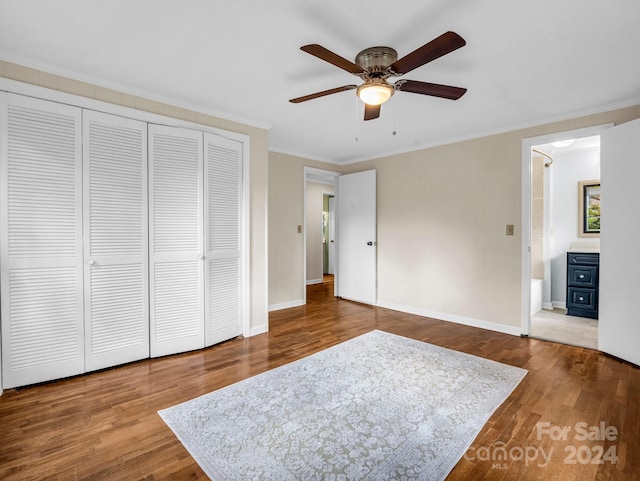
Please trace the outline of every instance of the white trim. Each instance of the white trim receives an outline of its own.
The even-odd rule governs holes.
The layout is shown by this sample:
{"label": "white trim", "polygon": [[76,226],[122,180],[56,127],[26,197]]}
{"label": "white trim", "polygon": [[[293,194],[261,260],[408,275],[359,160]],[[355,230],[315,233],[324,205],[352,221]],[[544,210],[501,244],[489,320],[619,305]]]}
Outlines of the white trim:
{"label": "white trim", "polygon": [[100,88],[104,88],[117,91],[118,92],[185,109],[213,116],[222,119],[242,124],[267,130],[271,128],[271,124],[257,120],[249,119],[225,112],[218,111],[211,109],[207,110],[203,110],[203,106],[190,103],[168,96],[161,95],[144,90],[136,89],[128,85],[115,82],[104,82],[104,79],[96,79],[95,77],[85,76],[78,72],[72,72],[45,64],[34,64],[29,61],[24,61],[19,58],[13,58],[4,57],[3,60],[21,66],[38,70],[47,73]]}
{"label": "white trim", "polygon": [[553,301],[552,300],[550,309],[557,309],[555,308],[562,309],[566,309],[566,302],[558,301]]}
{"label": "white trim", "polygon": [[544,144],[569,138],[579,138],[600,135],[602,131],[613,126],[613,124],[607,123],[573,130],[561,131],[539,136],[522,139],[522,169],[521,186],[522,194],[521,203],[522,207],[521,216],[522,239],[521,252],[521,300],[521,327],[523,335],[529,335],[531,331],[530,317],[531,291],[530,287],[531,269],[530,250],[531,238],[531,198],[532,192],[531,188],[532,176],[531,148],[536,145]]}
{"label": "white trim", "polygon": [[286,309],[296,307],[303,306],[306,302],[302,299],[298,299],[300,300],[289,301],[281,303],[269,305],[268,308],[269,312]]}
{"label": "white trim", "polygon": [[[250,141],[248,137],[246,141],[242,141],[242,221],[241,251],[242,261],[242,291],[243,295],[242,310],[242,331],[244,336],[251,335],[251,299],[253,293],[251,287],[251,254],[250,250],[251,238],[251,207],[250,203],[251,199],[250,193],[251,189],[250,176]],[[268,234],[265,226],[265,243],[268,239]],[[268,332],[268,317],[267,315],[265,327]],[[268,291],[268,283],[265,282],[265,291]],[[264,299],[268,299],[266,292]],[[268,270],[264,271],[268,276]],[[265,247],[268,253],[268,246]]]}
{"label": "white trim", "polygon": [[323,279],[312,279],[306,281],[306,285],[312,285],[321,284],[323,283]]}
{"label": "white trim", "polygon": [[[249,140],[249,135],[222,129],[195,122],[183,120],[160,114],[153,113],[103,101],[59,91],[0,77],[0,90],[21,95],[55,102],[85,109],[98,111],[132,119],[160,125],[193,129],[209,132],[227,138],[242,142]],[[193,110],[197,113],[203,112]],[[171,106],[175,104],[166,104]]]}
{"label": "white trim", "polygon": [[244,335],[244,337],[250,337],[254,336],[268,332],[268,326],[265,324],[262,325],[253,327],[249,332],[248,335]]}
{"label": "white trim", "polygon": [[636,97],[622,101],[610,103],[587,109],[578,110],[563,114],[536,119],[531,121],[508,125],[482,131],[475,132],[465,135],[443,138],[436,141],[414,145],[405,148],[380,152],[374,155],[370,155],[348,159],[343,161],[332,161],[337,165],[342,166],[360,162],[392,156],[465,141],[527,129],[588,116],[625,108],[637,106],[640,102],[640,97]]}
{"label": "white trim", "polygon": [[[3,342],[2,333],[2,319],[0,314],[0,397],[3,393],[3,388],[4,382],[3,375],[2,360],[3,356],[2,347]],[[5,123],[5,116],[0,113],[0,136],[2,136],[0,140],[0,144],[6,141],[6,137],[4,137],[2,133],[7,131],[7,127]],[[0,91],[0,106],[4,105],[6,101],[7,95],[5,92]],[[0,145],[0,160],[3,156],[2,153],[2,149]],[[0,212],[0,223],[2,223],[2,216],[2,212]],[[0,273],[0,288],[2,288],[1,277]],[[0,257],[1,255],[1,250],[2,246],[0,246]],[[0,259],[0,271],[2,267]],[[0,204],[4,203],[0,199]],[[0,111],[2,110],[0,107]]]}
{"label": "white trim", "polygon": [[376,306],[407,313],[435,319],[493,331],[516,336],[521,336],[520,327],[507,325],[484,320],[440,312],[427,309],[410,306],[396,304],[381,300],[378,300]]}
{"label": "white trim", "polygon": [[312,160],[324,163],[331,164],[338,166],[340,165],[336,161],[325,158],[318,157],[307,154],[294,151],[284,148],[273,146],[269,146],[269,152],[273,152],[300,158],[306,160]]}
{"label": "white trim", "polygon": [[305,182],[308,176],[312,182],[329,184],[335,186],[335,179],[341,175],[339,172],[322,169],[306,166],[304,166]]}

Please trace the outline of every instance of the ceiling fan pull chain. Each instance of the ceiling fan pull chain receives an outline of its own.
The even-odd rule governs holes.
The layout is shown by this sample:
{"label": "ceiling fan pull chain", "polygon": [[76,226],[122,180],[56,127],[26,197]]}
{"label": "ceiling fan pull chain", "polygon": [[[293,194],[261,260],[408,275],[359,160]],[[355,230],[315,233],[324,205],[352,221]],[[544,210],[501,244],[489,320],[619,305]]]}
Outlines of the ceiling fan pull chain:
{"label": "ceiling fan pull chain", "polygon": [[355,141],[358,142],[359,138],[358,133],[359,135],[359,112],[360,102],[359,102],[357,97],[354,97],[354,108],[355,106],[354,115],[354,123]]}
{"label": "ceiling fan pull chain", "polygon": [[393,104],[393,117],[394,115],[393,122],[393,128],[392,135],[395,136],[396,136],[397,132],[396,127],[396,121],[397,105],[397,101],[394,101]]}

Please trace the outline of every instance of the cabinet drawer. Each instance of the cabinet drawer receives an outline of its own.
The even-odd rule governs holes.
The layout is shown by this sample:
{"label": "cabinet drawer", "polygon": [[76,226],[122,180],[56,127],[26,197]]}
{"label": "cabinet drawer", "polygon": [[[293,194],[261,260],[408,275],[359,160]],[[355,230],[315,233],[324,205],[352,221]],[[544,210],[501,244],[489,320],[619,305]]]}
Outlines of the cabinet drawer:
{"label": "cabinet drawer", "polygon": [[568,269],[567,280],[569,286],[596,288],[598,285],[598,270],[596,266],[583,266],[569,265]]}
{"label": "cabinet drawer", "polygon": [[599,253],[567,253],[567,260],[569,265],[579,264],[580,265],[599,265]]}
{"label": "cabinet drawer", "polygon": [[588,289],[569,287],[568,291],[567,308],[596,309],[597,301],[597,291],[594,289]]}

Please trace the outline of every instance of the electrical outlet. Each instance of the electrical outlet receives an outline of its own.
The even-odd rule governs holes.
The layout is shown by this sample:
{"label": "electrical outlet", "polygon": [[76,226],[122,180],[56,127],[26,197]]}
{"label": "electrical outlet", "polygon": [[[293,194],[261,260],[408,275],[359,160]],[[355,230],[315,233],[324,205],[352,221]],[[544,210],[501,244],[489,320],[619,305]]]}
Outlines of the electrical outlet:
{"label": "electrical outlet", "polygon": [[302,225],[297,225],[297,233],[302,233]]}
{"label": "electrical outlet", "polygon": [[508,224],[510,225],[506,225],[506,235],[509,236],[513,236],[514,234],[514,225]]}

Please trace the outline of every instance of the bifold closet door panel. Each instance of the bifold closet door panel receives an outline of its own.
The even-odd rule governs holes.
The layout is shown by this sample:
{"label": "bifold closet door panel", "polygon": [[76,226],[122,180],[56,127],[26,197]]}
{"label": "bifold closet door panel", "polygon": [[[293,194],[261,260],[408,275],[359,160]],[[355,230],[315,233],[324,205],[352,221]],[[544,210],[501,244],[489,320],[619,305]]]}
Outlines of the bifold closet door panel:
{"label": "bifold closet door panel", "polygon": [[241,248],[242,216],[242,143],[209,133],[205,133],[205,183],[206,239],[206,346],[215,344],[242,334],[243,315],[242,304]]}
{"label": "bifold closet door panel", "polygon": [[0,94],[0,209],[2,354],[3,386],[9,388],[84,373],[83,275],[82,256],[82,169],[81,154],[82,112],[79,108],[8,94]]}
{"label": "bifold closet door panel", "polygon": [[149,124],[149,129],[150,249],[150,336],[151,356],[160,356],[204,347],[204,264],[203,137],[202,132]]}
{"label": "bifold closet door panel", "polygon": [[84,111],[83,122],[84,231],[85,337],[86,370],[90,371],[149,357],[148,239],[147,150],[147,123],[92,111]]}

